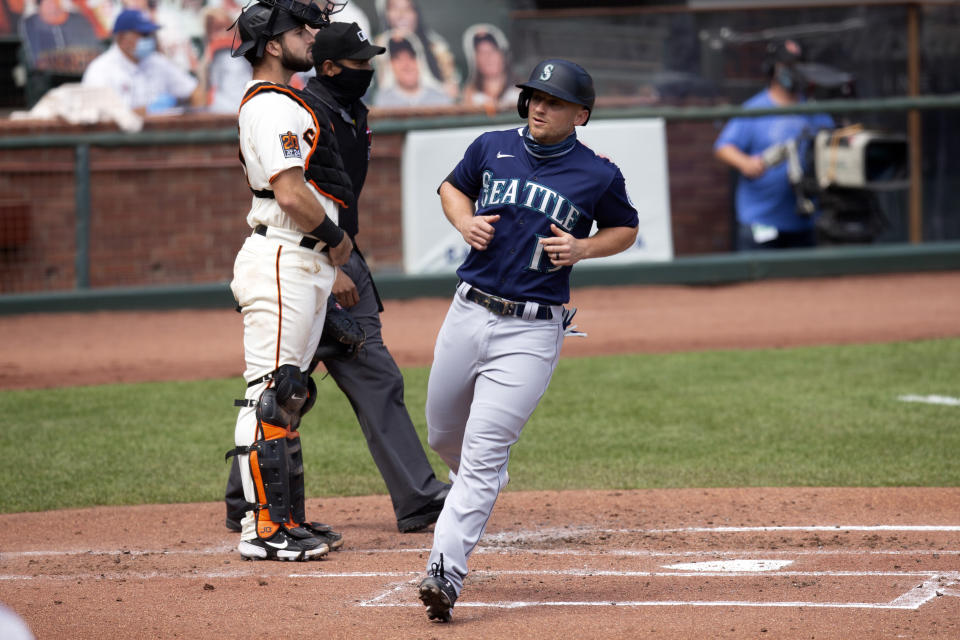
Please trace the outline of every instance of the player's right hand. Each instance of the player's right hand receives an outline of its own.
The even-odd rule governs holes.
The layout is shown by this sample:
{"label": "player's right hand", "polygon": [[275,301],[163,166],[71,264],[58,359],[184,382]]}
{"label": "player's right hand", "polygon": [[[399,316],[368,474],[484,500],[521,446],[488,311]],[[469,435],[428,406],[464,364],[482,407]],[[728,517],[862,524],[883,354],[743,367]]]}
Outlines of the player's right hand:
{"label": "player's right hand", "polygon": [[500,219],[500,215],[482,215],[480,216],[473,216],[467,220],[461,229],[461,233],[465,241],[473,248],[477,250],[482,251],[486,249],[493,238],[495,231],[493,224]]}
{"label": "player's right hand", "polygon": [[332,293],[336,300],[342,307],[347,308],[354,307],[359,301],[359,296],[358,291],[354,282],[344,271],[338,269],[335,278]]}
{"label": "player's right hand", "polygon": [[341,266],[347,262],[353,249],[353,244],[348,234],[344,233],[342,241],[335,247],[329,247],[329,255],[331,263],[335,266]]}
{"label": "player's right hand", "polygon": [[761,156],[757,155],[747,157],[740,168],[741,173],[746,177],[750,179],[756,179],[765,173],[767,166],[765,162]]}

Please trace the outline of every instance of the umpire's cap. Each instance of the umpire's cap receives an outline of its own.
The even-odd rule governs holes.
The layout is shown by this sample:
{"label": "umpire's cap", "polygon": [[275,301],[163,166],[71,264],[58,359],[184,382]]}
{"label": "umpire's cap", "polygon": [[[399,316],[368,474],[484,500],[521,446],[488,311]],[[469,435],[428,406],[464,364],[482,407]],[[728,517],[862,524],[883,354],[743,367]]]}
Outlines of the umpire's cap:
{"label": "umpire's cap", "polygon": [[522,89],[518,102],[518,113],[523,119],[528,117],[530,99],[535,89],[566,101],[584,106],[591,113],[595,100],[595,92],[592,79],[589,73],[579,65],[563,59],[548,59],[539,63],[532,72],[529,80],[516,86]]}
{"label": "umpire's cap", "polygon": [[326,59],[336,61],[341,59],[360,60],[368,60],[387,51],[384,47],[373,45],[357,23],[332,22],[329,26],[317,33],[312,48],[314,62],[317,67],[321,66]]}
{"label": "umpire's cap", "polygon": [[[317,29],[324,27],[329,24],[330,5],[323,9],[313,3],[305,4],[296,0],[260,0],[245,8],[234,24],[237,30],[234,39],[233,57],[243,56],[252,51],[254,60],[262,57],[267,42],[291,29],[304,25]],[[240,36],[240,43],[236,45],[236,35]]]}

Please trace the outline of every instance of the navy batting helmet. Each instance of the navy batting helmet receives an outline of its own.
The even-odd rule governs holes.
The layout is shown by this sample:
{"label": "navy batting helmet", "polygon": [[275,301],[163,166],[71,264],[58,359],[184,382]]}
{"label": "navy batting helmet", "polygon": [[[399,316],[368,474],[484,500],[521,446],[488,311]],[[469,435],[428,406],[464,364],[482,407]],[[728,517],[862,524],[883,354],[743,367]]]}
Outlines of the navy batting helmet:
{"label": "navy batting helmet", "polygon": [[581,105],[591,112],[595,101],[595,93],[592,79],[587,71],[575,63],[561,59],[549,59],[541,62],[535,67],[526,83],[515,85],[522,89],[518,102],[518,113],[523,119],[528,117],[530,99],[535,89],[566,101]]}
{"label": "navy batting helmet", "polygon": [[[237,33],[234,37],[234,47],[231,54],[234,58],[249,54],[255,60],[262,58],[266,42],[292,29],[304,25],[317,29],[324,27],[330,23],[329,16],[333,3],[328,3],[324,10],[314,3],[305,4],[296,0],[260,0],[244,9],[231,28],[236,27]],[[236,35],[240,36],[240,43],[236,44]]]}

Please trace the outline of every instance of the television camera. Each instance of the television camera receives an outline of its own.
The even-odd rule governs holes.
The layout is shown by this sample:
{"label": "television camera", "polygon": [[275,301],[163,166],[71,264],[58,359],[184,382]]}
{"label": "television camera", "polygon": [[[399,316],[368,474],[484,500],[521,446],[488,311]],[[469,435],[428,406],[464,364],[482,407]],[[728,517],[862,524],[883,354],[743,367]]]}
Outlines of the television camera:
{"label": "television camera", "polygon": [[[860,123],[837,128],[806,132],[797,138],[771,146],[761,154],[768,168],[786,161],[788,177],[796,192],[798,213],[811,216],[819,207],[821,213],[816,222],[819,242],[825,244],[870,243],[890,225],[880,206],[877,194],[884,191],[902,190],[909,187],[908,156],[908,143],[905,135],[864,128]],[[795,63],[795,72],[807,95],[818,94],[826,97],[853,96],[853,79],[851,75],[821,64]]]}

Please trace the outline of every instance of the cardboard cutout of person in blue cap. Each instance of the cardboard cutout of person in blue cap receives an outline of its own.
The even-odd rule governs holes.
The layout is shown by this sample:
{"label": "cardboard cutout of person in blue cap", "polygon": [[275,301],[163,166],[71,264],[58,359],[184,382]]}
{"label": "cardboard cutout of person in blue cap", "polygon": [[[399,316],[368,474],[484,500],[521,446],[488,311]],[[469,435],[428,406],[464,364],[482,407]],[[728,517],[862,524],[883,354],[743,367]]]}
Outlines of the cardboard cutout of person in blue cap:
{"label": "cardboard cutout of person in blue cap", "polygon": [[84,74],[82,83],[87,86],[111,88],[132,109],[142,114],[154,114],[169,113],[179,106],[201,107],[204,101],[203,90],[196,78],[180,68],[158,51],[155,36],[160,27],[141,11],[134,9],[126,9],[117,16],[113,29],[113,42],[110,48],[90,64]]}

